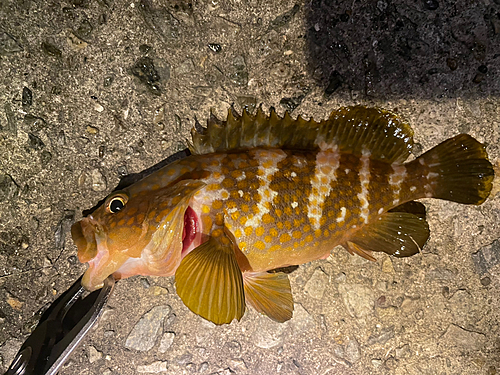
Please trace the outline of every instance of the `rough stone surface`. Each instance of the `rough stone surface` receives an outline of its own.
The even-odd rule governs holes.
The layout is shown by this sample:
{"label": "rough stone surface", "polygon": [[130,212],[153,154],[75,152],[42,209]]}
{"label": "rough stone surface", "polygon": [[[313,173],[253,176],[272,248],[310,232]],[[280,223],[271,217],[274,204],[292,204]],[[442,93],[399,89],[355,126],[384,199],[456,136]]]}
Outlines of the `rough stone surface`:
{"label": "rough stone surface", "polygon": [[328,275],[325,274],[324,271],[320,269],[316,269],[311,277],[305,285],[304,289],[305,293],[309,294],[311,297],[319,299],[323,297],[324,292],[328,283]]}
{"label": "rough stone surface", "polygon": [[[500,156],[500,5],[497,0],[473,1],[287,1],[281,0],[259,1],[70,0],[64,1],[0,0],[0,349],[2,374],[43,310],[76,280],[85,269],[77,260],[70,232],[71,223],[107,196],[116,186],[186,147],[185,142],[196,119],[203,125],[211,110],[221,118],[233,104],[236,110],[275,107],[277,112],[323,119],[340,106],[359,104],[390,109],[405,117],[414,129],[414,152],[417,156],[455,134],[468,133],[482,142],[495,165]],[[394,258],[375,253],[376,263],[352,256],[337,247],[329,258],[303,265],[289,275],[297,314],[290,323],[278,324],[248,308],[241,321],[222,326],[206,323],[186,308],[175,293],[174,278],[148,277],[148,288],[140,276],[118,281],[105,313],[61,371],[59,375],[102,374],[134,375],[144,370],[174,374],[295,374],[346,375],[499,374],[500,270],[497,253],[500,228],[500,187],[482,206],[468,206],[424,198],[431,235],[420,253],[410,258]],[[127,339],[146,312],[168,304],[173,310],[137,336],[134,346],[145,351],[126,348]],[[102,352],[102,358],[90,363],[90,346]],[[167,349],[170,333],[176,336]]]}
{"label": "rough stone surface", "polygon": [[125,343],[126,348],[142,351],[146,351],[152,348],[155,344],[162,325],[163,319],[171,312],[171,307],[167,305],[160,306],[156,306],[144,315],[136,324],[128,336]]}
{"label": "rough stone surface", "polygon": [[342,296],[343,301],[347,309],[352,316],[358,318],[364,317],[372,313],[374,308],[374,294],[372,289],[364,285],[356,284],[341,284],[338,288]]}
{"label": "rough stone surface", "polygon": [[459,347],[464,350],[470,351],[479,350],[485,345],[486,341],[486,337],[484,334],[476,332],[466,330],[452,323],[448,328],[444,334],[442,338],[446,344]]}

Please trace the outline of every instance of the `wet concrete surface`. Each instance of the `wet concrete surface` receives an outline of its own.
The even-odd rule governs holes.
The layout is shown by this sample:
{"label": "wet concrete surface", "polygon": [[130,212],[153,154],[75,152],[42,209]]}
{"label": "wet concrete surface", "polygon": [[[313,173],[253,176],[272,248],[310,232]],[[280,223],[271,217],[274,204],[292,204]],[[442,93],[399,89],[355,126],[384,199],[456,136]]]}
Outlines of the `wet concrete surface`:
{"label": "wet concrete surface", "polygon": [[[500,130],[499,93],[500,4],[496,1],[317,1],[292,3],[283,1],[157,1],[85,0],[59,1],[3,0],[0,4],[0,367],[6,368],[35,324],[41,312],[83,272],[69,234],[70,224],[114,189],[123,176],[140,172],[182,149],[196,118],[202,123],[212,109],[221,118],[232,104],[238,110],[259,105],[321,120],[341,105],[363,104],[391,109],[401,114],[414,126],[417,155],[449,137],[465,131],[485,143],[492,160],[498,162]],[[337,247],[328,259],[304,265],[290,275],[296,305],[293,319],[281,325],[249,309],[241,321],[217,327],[192,314],[176,296],[173,278],[135,277],[119,282],[101,321],[66,364],[61,374],[120,374],[155,373],[182,374],[496,374],[500,369],[499,311],[500,273],[499,232],[500,200],[498,189],[484,205],[477,207],[425,199],[432,236],[421,254],[402,260],[378,254],[376,264],[351,255]]]}

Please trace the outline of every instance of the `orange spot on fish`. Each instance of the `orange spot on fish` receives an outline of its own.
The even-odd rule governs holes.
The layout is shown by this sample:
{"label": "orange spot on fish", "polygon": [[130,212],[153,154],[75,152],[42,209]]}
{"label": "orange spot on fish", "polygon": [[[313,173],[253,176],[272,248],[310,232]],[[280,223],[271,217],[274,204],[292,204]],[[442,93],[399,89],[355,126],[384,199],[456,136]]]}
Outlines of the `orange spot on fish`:
{"label": "orange spot on fish", "polygon": [[218,237],[222,236],[223,232],[222,229],[218,228],[214,230],[213,230],[211,234],[212,236],[217,238]]}
{"label": "orange spot on fish", "polygon": [[249,206],[247,204],[243,204],[241,207],[241,209],[244,213],[248,213],[249,211]]}
{"label": "orange spot on fish", "polygon": [[309,236],[306,236],[305,240],[308,242],[312,242],[314,238],[313,237],[312,235],[307,235]]}
{"label": "orange spot on fish", "polygon": [[218,210],[222,208],[222,201],[218,200],[215,200],[212,204],[212,208]]}
{"label": "orange spot on fish", "polygon": [[294,231],[293,233],[293,237],[296,239],[300,239],[302,236],[302,232],[298,231]]}
{"label": "orange spot on fish", "polygon": [[207,205],[202,205],[202,211],[205,215],[206,214],[210,213],[210,207]]}
{"label": "orange spot on fish", "polygon": [[280,242],[283,243],[284,243],[290,240],[291,238],[291,236],[287,233],[283,233],[280,237]]}
{"label": "orange spot on fish", "polygon": [[262,241],[257,241],[256,243],[255,241],[254,247],[258,249],[259,250],[265,250],[266,246],[264,242]]}
{"label": "orange spot on fish", "polygon": [[269,252],[274,252],[280,250],[282,248],[281,245],[274,245],[269,248]]}
{"label": "orange spot on fish", "polygon": [[[251,227],[245,227],[244,231],[246,236],[250,236],[252,234],[253,230],[253,228]],[[258,235],[260,236],[259,233]],[[257,231],[256,232],[257,234]]]}
{"label": "orange spot on fish", "polygon": [[245,251],[247,246],[246,242],[239,242],[238,247],[241,249],[239,250]]}
{"label": "orange spot on fish", "polygon": [[255,234],[260,237],[261,236],[265,233],[265,231],[263,227],[257,227],[255,231]]}
{"label": "orange spot on fish", "polygon": [[132,217],[127,221],[127,225],[131,226],[134,222],[136,220],[134,219],[136,218]]}
{"label": "orange spot on fish", "polygon": [[319,229],[317,229],[316,231],[315,229],[315,233],[314,231],[316,237],[320,237],[322,233],[323,232]]}
{"label": "orange spot on fish", "polygon": [[234,235],[236,238],[240,238],[242,236],[242,232],[239,228],[234,231]]}
{"label": "orange spot on fish", "polygon": [[109,225],[109,226],[112,230],[115,226],[116,228],[116,222],[114,221],[112,221]]}
{"label": "orange spot on fish", "polygon": [[266,213],[262,217],[262,221],[266,224],[270,224],[274,223],[274,218],[270,215]]}
{"label": "orange spot on fish", "polygon": [[179,196],[175,196],[172,200],[172,205],[176,205],[179,204],[182,199],[183,198]]}
{"label": "orange spot on fish", "polygon": [[309,232],[311,230],[311,226],[310,225],[306,225],[303,227],[303,231],[305,232]]}
{"label": "orange spot on fish", "polygon": [[145,215],[143,213],[139,213],[136,217],[136,219],[138,223],[142,223],[144,221]]}
{"label": "orange spot on fish", "polygon": [[241,214],[237,211],[231,214],[231,218],[235,221],[238,220],[238,219],[240,215]]}
{"label": "orange spot on fish", "polygon": [[119,226],[123,226],[125,223],[125,219],[121,219],[117,224]]}

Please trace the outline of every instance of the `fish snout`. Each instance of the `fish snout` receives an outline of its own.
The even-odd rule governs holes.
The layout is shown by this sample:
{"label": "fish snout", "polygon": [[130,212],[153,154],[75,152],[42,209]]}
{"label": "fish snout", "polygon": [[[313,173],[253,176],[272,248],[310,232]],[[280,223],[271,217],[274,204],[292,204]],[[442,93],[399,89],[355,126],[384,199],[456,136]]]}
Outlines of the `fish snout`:
{"label": "fish snout", "polygon": [[89,218],[85,218],[73,224],[71,228],[71,232],[72,238],[74,242],[78,249],[78,258],[81,263],[86,263],[96,257],[98,252],[96,240],[95,238],[96,228],[88,219]]}

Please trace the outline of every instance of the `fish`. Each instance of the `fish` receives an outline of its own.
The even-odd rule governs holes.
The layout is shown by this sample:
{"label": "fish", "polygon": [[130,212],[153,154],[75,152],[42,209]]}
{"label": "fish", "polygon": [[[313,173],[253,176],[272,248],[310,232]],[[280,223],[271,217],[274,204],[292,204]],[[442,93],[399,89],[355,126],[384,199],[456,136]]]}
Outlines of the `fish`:
{"label": "fish", "polygon": [[416,199],[435,198],[466,204],[481,205],[491,193],[494,171],[484,146],[468,134],[458,134],[408,162],[413,146],[413,129],[400,115],[387,110],[357,106],[337,109],[325,120],[293,118],[287,113],[280,117],[272,108],[268,116],[260,107],[253,115],[246,110],[240,115],[230,108],[224,121],[211,114],[205,128],[196,122],[188,145],[191,155],[166,166],[124,189],[112,192],[96,210],[73,225],[71,231],[80,262],[89,264],[81,284],[90,291],[99,288],[110,274],[119,279],[136,275],[175,276],[176,293],[191,311],[218,325],[240,320],[248,305],[277,322],[288,321],[293,315],[293,302],[287,268],[328,257],[335,246],[341,245],[350,253],[375,261],[374,252],[382,252],[395,257],[407,257],[421,252],[429,236],[424,205]]}

